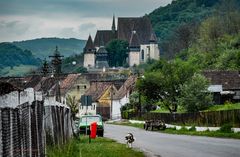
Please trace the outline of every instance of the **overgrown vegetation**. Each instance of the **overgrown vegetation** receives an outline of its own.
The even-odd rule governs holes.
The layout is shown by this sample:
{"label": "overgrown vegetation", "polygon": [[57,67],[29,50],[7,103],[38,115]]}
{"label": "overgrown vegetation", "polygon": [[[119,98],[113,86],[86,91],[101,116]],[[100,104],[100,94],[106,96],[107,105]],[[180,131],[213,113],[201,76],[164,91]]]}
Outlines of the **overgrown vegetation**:
{"label": "overgrown vegetation", "polygon": [[[211,23],[216,22],[215,14],[219,14],[223,21],[225,17],[231,17],[221,24],[226,24],[225,30],[227,29],[232,31],[236,31],[237,21],[235,21],[235,26],[229,23],[230,20],[237,19],[239,15],[237,16],[232,16],[234,11],[239,10],[240,6],[240,1],[236,0],[175,0],[170,4],[166,6],[158,8],[148,15],[150,18],[153,25],[155,31],[159,39],[160,46],[163,56],[169,58],[173,58],[176,54],[182,50],[188,49],[190,46],[197,41],[202,32],[199,31],[199,25],[205,20],[210,17],[212,18]],[[221,32],[222,35],[224,35],[223,29],[218,29],[221,25],[215,29],[215,32]],[[208,25],[207,28],[215,28],[211,26],[213,25]]]}
{"label": "overgrown vegetation", "polygon": [[[167,27],[175,33],[169,33],[168,30],[160,29],[165,39],[164,33],[173,35],[175,40],[170,40],[172,45],[170,46],[176,57],[167,61],[164,59],[150,63],[146,66],[142,67],[145,71],[144,75],[144,79],[139,79],[137,83],[137,89],[140,93],[145,105],[150,107],[156,105],[160,106],[160,108],[169,110],[171,113],[176,112],[180,108],[189,112],[196,112],[205,110],[211,106],[212,98],[207,89],[209,82],[201,74],[202,71],[211,69],[216,70],[240,70],[240,10],[240,1],[232,0],[229,1],[225,0],[200,1],[188,0],[179,0],[171,2],[172,4],[154,11],[150,16],[151,17],[156,31],[156,26],[163,21],[168,22]],[[189,20],[185,18],[181,19],[182,13],[189,16]],[[174,27],[168,26],[172,21],[176,25]],[[198,25],[194,24],[197,17],[199,18]],[[196,8],[196,12],[192,11]],[[175,45],[178,49],[174,49]]]}
{"label": "overgrown vegetation", "polygon": [[95,156],[104,157],[144,157],[144,155],[142,152],[133,150],[134,149],[125,148],[127,147],[123,144],[116,143],[114,140],[112,140],[105,138],[97,138],[92,140],[91,143],[88,143],[88,137],[80,137],[80,141],[79,139],[74,139],[72,140],[67,144],[63,146],[59,147],[53,147],[55,148],[49,147],[47,150],[47,156],[50,157],[97,157]]}
{"label": "overgrown vegetation", "polygon": [[40,64],[40,60],[37,59],[33,56],[31,51],[27,50],[23,50],[19,48],[12,44],[8,43],[0,43],[0,67],[3,68],[8,66],[12,67],[22,65],[38,65]]}

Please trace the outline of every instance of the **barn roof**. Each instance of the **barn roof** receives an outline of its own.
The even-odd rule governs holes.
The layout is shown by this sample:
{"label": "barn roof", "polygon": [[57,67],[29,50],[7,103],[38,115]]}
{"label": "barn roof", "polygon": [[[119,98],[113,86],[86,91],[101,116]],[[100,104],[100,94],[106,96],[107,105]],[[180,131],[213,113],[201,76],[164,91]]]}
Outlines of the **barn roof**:
{"label": "barn roof", "polygon": [[211,85],[222,85],[223,90],[239,90],[240,88],[240,72],[238,71],[224,71],[218,70],[220,71],[214,70],[210,70],[208,71],[203,71],[203,75],[211,82]]}

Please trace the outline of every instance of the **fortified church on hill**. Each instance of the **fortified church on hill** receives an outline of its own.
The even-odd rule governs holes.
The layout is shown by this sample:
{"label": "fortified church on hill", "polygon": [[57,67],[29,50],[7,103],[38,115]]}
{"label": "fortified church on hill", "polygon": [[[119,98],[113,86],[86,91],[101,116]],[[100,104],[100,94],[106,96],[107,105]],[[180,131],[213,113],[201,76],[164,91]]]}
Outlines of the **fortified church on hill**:
{"label": "fortified church on hill", "polygon": [[88,68],[99,68],[108,67],[108,53],[105,48],[108,43],[114,39],[126,40],[129,44],[128,62],[129,66],[138,65],[145,62],[149,59],[159,59],[160,53],[157,42],[157,39],[152,27],[151,23],[148,17],[119,17],[118,22],[117,31],[115,24],[115,18],[113,15],[112,30],[98,30],[95,37],[93,41],[90,35],[87,41],[86,45],[84,49],[84,67]]}

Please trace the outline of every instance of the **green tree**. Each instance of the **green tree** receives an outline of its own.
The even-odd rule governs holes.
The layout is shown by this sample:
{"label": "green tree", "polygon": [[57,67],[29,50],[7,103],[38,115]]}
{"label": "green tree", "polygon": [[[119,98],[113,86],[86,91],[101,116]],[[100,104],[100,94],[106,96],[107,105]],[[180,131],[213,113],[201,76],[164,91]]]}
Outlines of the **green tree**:
{"label": "green tree", "polygon": [[76,114],[78,113],[78,102],[75,96],[73,96],[67,95],[66,100],[67,105],[70,107],[73,120],[77,119],[76,118]]}
{"label": "green tree", "polygon": [[208,80],[203,76],[199,74],[195,74],[192,78],[192,79],[186,82],[182,85],[181,86],[181,94],[179,98],[178,99],[179,104],[183,106],[188,112],[195,112],[203,110],[208,108],[212,103],[212,98],[213,98],[209,91],[207,89],[209,85]]}
{"label": "green tree", "polygon": [[179,60],[175,60],[171,62],[168,62],[161,60],[160,61],[154,64],[153,65],[150,71],[146,72],[144,75],[144,79],[139,79],[137,82],[137,87],[141,94],[145,97],[147,102],[150,104],[157,103],[155,102],[160,102],[166,106],[171,113],[176,112],[178,108],[178,104],[177,100],[180,94],[181,88],[180,90],[181,85],[182,85],[192,77],[196,70],[194,66],[192,65],[188,65],[187,62],[183,62]]}
{"label": "green tree", "polygon": [[126,61],[128,49],[128,42],[124,40],[120,40],[116,39],[111,41],[107,44],[106,49],[109,53],[109,65],[112,66],[116,66],[114,67],[120,66],[124,66],[122,65],[126,66]]}

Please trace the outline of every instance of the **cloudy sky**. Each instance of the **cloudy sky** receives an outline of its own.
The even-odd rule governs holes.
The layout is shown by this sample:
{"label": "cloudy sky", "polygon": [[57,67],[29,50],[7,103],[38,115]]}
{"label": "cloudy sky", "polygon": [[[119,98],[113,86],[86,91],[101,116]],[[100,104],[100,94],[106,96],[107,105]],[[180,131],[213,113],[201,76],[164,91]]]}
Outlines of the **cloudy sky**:
{"label": "cloudy sky", "polygon": [[44,37],[54,37],[86,39],[90,33],[93,37],[95,34],[97,29],[111,29],[112,16],[114,13],[116,17],[123,17],[127,16],[129,17],[142,16],[147,13],[149,13],[160,6],[165,6],[173,0],[0,0],[0,42],[25,40]]}

